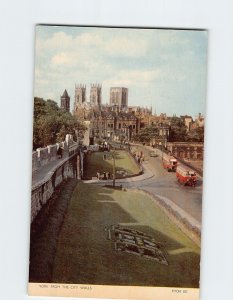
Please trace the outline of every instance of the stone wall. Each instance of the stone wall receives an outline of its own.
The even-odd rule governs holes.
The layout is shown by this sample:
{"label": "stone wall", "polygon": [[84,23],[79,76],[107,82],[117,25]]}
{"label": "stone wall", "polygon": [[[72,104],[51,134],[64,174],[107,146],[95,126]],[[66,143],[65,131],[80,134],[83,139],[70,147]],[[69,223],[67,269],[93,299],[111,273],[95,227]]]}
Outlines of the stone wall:
{"label": "stone wall", "polygon": [[32,172],[34,173],[38,168],[38,155],[37,151],[33,151],[32,156]]}
{"label": "stone wall", "polygon": [[[83,156],[81,151],[78,147],[78,143],[74,143],[72,135],[67,134],[64,142],[58,143],[54,145],[50,145],[46,147],[37,149],[32,154],[32,175],[36,178],[40,178],[38,176],[41,168],[50,162],[57,160],[57,162],[50,165],[53,165],[47,174],[43,178],[39,180],[32,186],[31,201],[31,222],[32,222],[44,204],[46,204],[54,192],[56,187],[64,180],[68,178],[80,178],[82,174],[83,170]],[[58,159],[58,152],[59,146],[62,150],[62,159]]]}
{"label": "stone wall", "polygon": [[56,188],[62,181],[68,178],[77,178],[81,172],[80,170],[81,166],[81,160],[82,158],[80,150],[79,153],[67,158],[62,160],[60,164],[57,165],[52,169],[48,172],[44,179],[32,186],[31,199],[31,222],[33,221],[44,204],[46,204],[54,192]]}
{"label": "stone wall", "polygon": [[[57,159],[57,151],[59,148],[59,147],[63,149],[63,157],[68,157],[69,153],[69,147],[67,143],[68,142],[62,142],[54,145],[50,145],[44,148],[40,148],[36,149],[37,155],[37,160],[34,153],[34,155],[33,159],[34,159],[33,165],[35,165],[37,164],[37,168],[38,168],[45,165],[49,162]],[[33,171],[37,169],[36,168],[34,168]],[[37,163],[36,163],[36,159],[37,161]]]}
{"label": "stone wall", "polygon": [[182,142],[168,142],[167,145],[167,150],[172,153],[175,157],[185,160],[203,160],[204,152],[204,144],[202,143]]}
{"label": "stone wall", "polygon": [[47,164],[52,161],[56,160],[58,158],[57,151],[60,148],[58,147],[62,148],[62,158],[68,157],[76,153],[79,144],[74,142],[70,135],[67,135],[65,141],[63,142],[52,145],[48,145],[47,147],[35,149],[37,150],[32,152],[32,174],[36,171],[41,167]]}

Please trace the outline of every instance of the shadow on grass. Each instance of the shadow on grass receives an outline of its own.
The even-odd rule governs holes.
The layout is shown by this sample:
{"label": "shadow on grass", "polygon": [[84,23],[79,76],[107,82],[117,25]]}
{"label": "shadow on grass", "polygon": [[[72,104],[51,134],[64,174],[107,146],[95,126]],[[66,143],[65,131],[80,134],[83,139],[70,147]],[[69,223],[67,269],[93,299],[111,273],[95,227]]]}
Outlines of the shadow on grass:
{"label": "shadow on grass", "polygon": [[[182,251],[184,245],[162,233],[163,230],[156,230],[149,226],[141,223],[128,212],[119,205],[119,201],[124,201],[124,192],[105,188],[88,185],[81,183],[79,187],[78,192],[74,194],[67,213],[59,238],[56,256],[53,268],[53,282],[81,284],[120,285],[194,287],[198,287],[199,283],[199,255],[190,250]],[[151,235],[158,241],[164,244],[167,251],[175,250],[175,255],[168,255],[168,266],[161,265],[156,262],[146,258],[123,252],[116,251],[112,242],[107,239],[106,227],[113,224],[121,224],[128,228],[133,228]]]}

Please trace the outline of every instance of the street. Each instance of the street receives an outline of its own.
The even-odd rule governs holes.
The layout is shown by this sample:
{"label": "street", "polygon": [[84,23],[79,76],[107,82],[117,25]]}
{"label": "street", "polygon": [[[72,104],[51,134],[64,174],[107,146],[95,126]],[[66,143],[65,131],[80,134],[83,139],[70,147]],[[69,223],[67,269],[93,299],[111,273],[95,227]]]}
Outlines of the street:
{"label": "street", "polygon": [[143,151],[146,158],[145,162],[143,164],[144,169],[152,172],[154,176],[150,178],[141,181],[137,181],[125,182],[124,186],[131,188],[139,188],[149,192],[155,195],[161,196],[166,198],[172,201],[181,208],[193,217],[201,224],[202,197],[202,178],[198,176],[198,181],[196,187],[184,186],[178,183],[174,172],[168,172],[163,168],[160,156],[156,157],[150,157],[149,152],[152,150],[148,147],[144,146],[139,145],[141,146],[137,146],[140,151]]}

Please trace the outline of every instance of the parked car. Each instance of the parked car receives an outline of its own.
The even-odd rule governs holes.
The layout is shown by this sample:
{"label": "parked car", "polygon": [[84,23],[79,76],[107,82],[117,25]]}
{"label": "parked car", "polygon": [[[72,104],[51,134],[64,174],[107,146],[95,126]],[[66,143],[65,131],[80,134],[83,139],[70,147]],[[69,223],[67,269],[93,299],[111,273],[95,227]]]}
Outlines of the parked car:
{"label": "parked car", "polygon": [[95,144],[96,145],[90,145],[89,148],[90,151],[95,152],[99,151],[99,145]]}
{"label": "parked car", "polygon": [[155,151],[150,151],[150,157],[158,157],[158,153]]}

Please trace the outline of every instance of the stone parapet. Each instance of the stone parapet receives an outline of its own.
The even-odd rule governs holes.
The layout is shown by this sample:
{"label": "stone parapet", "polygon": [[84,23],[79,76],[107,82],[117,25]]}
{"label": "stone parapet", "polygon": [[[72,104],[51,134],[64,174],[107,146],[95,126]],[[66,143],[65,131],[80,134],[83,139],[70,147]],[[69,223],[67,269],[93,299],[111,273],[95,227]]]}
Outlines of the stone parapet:
{"label": "stone parapet", "polygon": [[57,157],[57,152],[59,145],[60,144],[54,144],[56,145],[51,145],[47,146],[48,150],[48,157],[49,161],[52,161],[56,159]]}
{"label": "stone parapet", "polygon": [[40,167],[43,166],[48,163],[49,159],[48,149],[47,147],[45,148],[39,148],[35,151],[37,151],[38,162],[38,166]]}
{"label": "stone parapet", "polygon": [[32,154],[32,173],[33,173],[39,169],[39,168],[44,166],[50,162],[56,160],[58,157],[58,149],[61,148],[62,155],[62,158],[68,157],[76,153],[78,148],[78,143],[76,143],[72,140],[70,139],[66,139],[66,141],[52,145],[48,145],[47,147],[41,148],[36,149]]}
{"label": "stone parapet", "polygon": [[56,187],[64,180],[68,178],[77,178],[77,174],[80,173],[80,165],[77,165],[77,155],[73,155],[73,157],[68,158],[62,161],[51,169],[42,180],[36,183],[32,186],[31,199],[31,222],[33,221],[44,204],[46,204],[54,192]]}
{"label": "stone parapet", "polygon": [[33,151],[32,156],[32,171],[33,173],[38,170],[38,155],[37,151]]}

